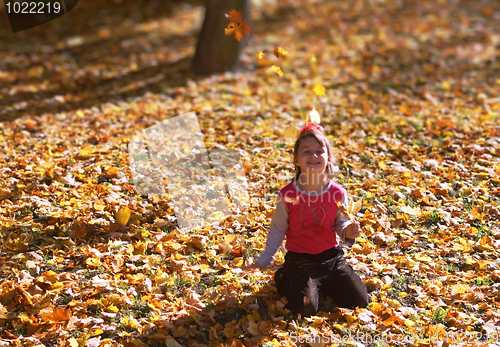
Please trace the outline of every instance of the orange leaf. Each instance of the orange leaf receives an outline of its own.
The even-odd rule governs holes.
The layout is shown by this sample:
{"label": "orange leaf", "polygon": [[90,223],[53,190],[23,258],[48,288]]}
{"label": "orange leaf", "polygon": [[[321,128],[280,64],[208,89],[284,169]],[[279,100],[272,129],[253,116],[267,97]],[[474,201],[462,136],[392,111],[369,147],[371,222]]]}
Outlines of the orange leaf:
{"label": "orange leaf", "polygon": [[52,317],[54,321],[67,321],[71,319],[72,313],[70,309],[55,308],[52,314]]}
{"label": "orange leaf", "polygon": [[50,312],[50,308],[46,308],[41,311],[40,314],[42,321],[56,321],[54,322],[68,321],[70,320],[72,316],[71,309],[55,308],[51,311]]}
{"label": "orange leaf", "polygon": [[243,34],[250,34],[250,30],[247,24],[243,19],[242,14],[237,11],[233,10],[228,14],[226,16],[230,21],[229,25],[225,29],[225,35],[230,35],[234,33],[236,38],[239,42],[243,38]]}
{"label": "orange leaf", "polygon": [[234,257],[240,257],[245,253],[245,249],[242,247],[238,247],[240,248],[235,249],[229,253]]}
{"label": "orange leaf", "polygon": [[119,173],[118,169],[115,167],[111,167],[107,170],[106,174],[110,176],[116,177]]}

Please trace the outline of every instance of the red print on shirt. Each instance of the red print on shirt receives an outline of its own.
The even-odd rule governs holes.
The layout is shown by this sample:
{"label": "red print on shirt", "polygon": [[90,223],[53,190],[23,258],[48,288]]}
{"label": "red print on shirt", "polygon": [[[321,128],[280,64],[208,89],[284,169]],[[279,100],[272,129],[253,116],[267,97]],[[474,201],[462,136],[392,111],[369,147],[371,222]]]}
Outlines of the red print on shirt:
{"label": "red print on shirt", "polygon": [[323,224],[324,219],[325,221],[326,215],[325,210],[320,206],[315,207],[311,208],[307,206],[302,206],[299,211],[298,216],[301,223],[303,233],[311,235],[322,235],[325,231]]}

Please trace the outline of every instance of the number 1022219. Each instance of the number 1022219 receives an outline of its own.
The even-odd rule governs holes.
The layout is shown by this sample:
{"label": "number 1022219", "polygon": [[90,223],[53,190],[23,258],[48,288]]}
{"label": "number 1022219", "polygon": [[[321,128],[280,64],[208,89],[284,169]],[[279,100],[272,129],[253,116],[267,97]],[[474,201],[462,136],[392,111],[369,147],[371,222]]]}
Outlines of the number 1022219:
{"label": "number 1022219", "polygon": [[44,2],[40,1],[26,2],[15,2],[9,1],[5,3],[7,13],[23,14],[27,14],[58,13],[62,10],[60,1],[48,1]]}

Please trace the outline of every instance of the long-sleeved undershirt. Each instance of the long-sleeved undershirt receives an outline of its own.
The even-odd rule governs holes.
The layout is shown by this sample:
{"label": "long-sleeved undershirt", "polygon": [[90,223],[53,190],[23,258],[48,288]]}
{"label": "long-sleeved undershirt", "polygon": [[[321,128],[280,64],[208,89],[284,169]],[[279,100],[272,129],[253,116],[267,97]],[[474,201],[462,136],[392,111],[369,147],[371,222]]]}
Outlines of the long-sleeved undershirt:
{"label": "long-sleeved undershirt", "polygon": [[[278,251],[284,239],[289,227],[289,212],[284,202],[278,196],[275,211],[273,215],[267,240],[265,249],[257,260],[256,262],[263,267],[267,268],[271,262],[275,253]],[[355,239],[345,239],[345,227],[351,223],[338,209],[337,211],[334,230],[339,237],[343,245],[347,246],[351,246],[355,243]],[[301,193],[311,196],[324,194],[331,187],[331,183],[321,192],[307,192],[301,189],[293,182],[295,188]],[[343,200],[344,205],[348,207],[347,193]]]}

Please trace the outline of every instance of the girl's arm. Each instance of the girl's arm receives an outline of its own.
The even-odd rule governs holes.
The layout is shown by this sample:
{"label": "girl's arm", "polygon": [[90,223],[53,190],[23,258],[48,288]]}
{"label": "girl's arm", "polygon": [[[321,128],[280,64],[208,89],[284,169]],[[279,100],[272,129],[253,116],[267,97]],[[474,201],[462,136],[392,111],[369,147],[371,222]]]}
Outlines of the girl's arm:
{"label": "girl's arm", "polygon": [[260,256],[255,262],[264,268],[268,268],[268,267],[272,260],[274,255],[280,247],[284,239],[285,235],[288,230],[289,224],[289,213],[284,203],[278,195],[275,211],[273,215],[267,240],[265,249]]}
{"label": "girl's arm", "polygon": [[[351,246],[355,243],[355,239],[350,239],[345,237],[345,228],[351,223],[340,211],[338,208],[337,212],[334,230],[336,234],[340,237],[342,243],[346,246]],[[347,205],[348,207],[349,203],[347,197],[347,193],[345,193],[342,201],[346,207]]]}

